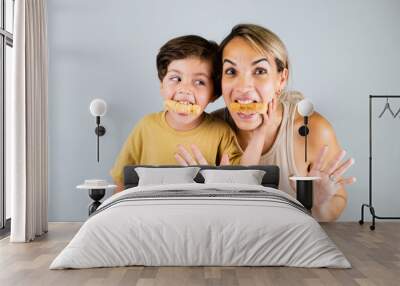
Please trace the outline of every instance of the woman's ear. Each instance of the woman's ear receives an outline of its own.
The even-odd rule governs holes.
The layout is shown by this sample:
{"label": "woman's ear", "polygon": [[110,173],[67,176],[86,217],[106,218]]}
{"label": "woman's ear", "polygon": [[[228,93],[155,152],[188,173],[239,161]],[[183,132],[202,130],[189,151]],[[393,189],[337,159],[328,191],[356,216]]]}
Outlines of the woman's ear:
{"label": "woman's ear", "polygon": [[283,90],[286,86],[288,78],[289,72],[287,68],[283,68],[285,69],[280,73],[279,86],[279,90]]}

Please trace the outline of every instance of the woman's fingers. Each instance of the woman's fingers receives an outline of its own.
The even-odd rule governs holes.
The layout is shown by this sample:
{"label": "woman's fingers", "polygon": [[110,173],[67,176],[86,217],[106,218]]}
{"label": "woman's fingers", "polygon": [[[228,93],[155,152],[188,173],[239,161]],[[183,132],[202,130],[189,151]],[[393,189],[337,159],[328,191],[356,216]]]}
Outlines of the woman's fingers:
{"label": "woman's fingers", "polygon": [[325,156],[328,150],[328,146],[325,145],[320,151],[316,159],[316,160],[311,169],[310,172],[314,171],[319,172],[321,169],[323,162]]}
{"label": "woman's fingers", "polygon": [[345,185],[349,185],[355,183],[356,181],[356,177],[348,177],[350,178],[345,178],[338,181],[337,184],[341,185],[341,187],[345,187]]}
{"label": "woman's fingers", "polygon": [[180,164],[182,166],[188,166],[187,162],[177,153],[174,155],[175,158],[179,165]]}
{"label": "woman's fingers", "polygon": [[273,98],[271,102],[272,108],[272,112],[274,112],[277,108],[277,99],[275,98]]}
{"label": "woman's fingers", "polygon": [[179,154],[186,163],[186,164],[191,165],[197,165],[197,163],[191,155],[186,149],[184,146],[179,144],[178,146]]}
{"label": "woman's fingers", "polygon": [[276,108],[276,102],[274,98],[268,103],[268,108],[266,113],[269,119],[270,118],[271,118],[274,113],[274,112]]}
{"label": "woman's fingers", "polygon": [[208,163],[207,161],[200,150],[197,146],[198,145],[193,144],[192,143],[191,148],[196,160],[197,160],[198,164],[203,165],[208,165]]}
{"label": "woman's fingers", "polygon": [[222,166],[226,165],[230,165],[229,156],[227,153],[224,153],[221,159],[220,165]]}
{"label": "woman's fingers", "polygon": [[329,163],[327,168],[325,172],[328,174],[330,174],[334,172],[339,164],[346,154],[346,151],[342,150],[341,150],[330,163]]}
{"label": "woman's fingers", "polygon": [[352,158],[351,158],[347,160],[336,169],[332,174],[333,177],[338,178],[348,170],[354,163],[354,159]]}

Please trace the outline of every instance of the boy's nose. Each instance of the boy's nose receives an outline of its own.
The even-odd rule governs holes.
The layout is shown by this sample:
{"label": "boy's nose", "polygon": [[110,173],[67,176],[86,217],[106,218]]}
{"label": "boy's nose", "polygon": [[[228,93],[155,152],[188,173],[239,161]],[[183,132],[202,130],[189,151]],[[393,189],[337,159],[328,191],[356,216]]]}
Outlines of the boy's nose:
{"label": "boy's nose", "polygon": [[181,89],[180,87],[177,92],[178,94],[187,95],[192,95],[193,93],[191,89],[188,85],[183,85],[182,87],[181,85]]}
{"label": "boy's nose", "polygon": [[191,91],[185,90],[180,90],[176,93],[183,95],[190,95],[193,93]]}

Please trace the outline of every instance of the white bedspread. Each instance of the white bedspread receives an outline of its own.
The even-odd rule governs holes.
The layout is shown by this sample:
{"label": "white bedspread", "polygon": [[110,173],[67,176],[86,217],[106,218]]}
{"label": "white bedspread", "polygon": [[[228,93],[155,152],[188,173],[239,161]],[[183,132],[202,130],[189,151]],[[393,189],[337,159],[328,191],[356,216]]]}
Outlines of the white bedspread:
{"label": "white bedspread", "polygon": [[[108,198],[99,208],[98,212],[86,221],[72,240],[50,265],[50,269],[105,267],[134,265],[161,266],[215,265],[222,266],[281,266],[349,268],[350,264],[326,234],[315,219],[297,207],[284,202],[284,198],[298,204],[296,200],[283,192],[270,188],[252,185],[210,184],[181,184],[175,185],[134,187]],[[128,198],[141,192],[169,191],[169,190],[194,191],[201,193],[220,191],[258,191],[267,192],[272,198],[234,196],[218,197],[209,197],[183,196],[152,198]],[[274,195],[283,199],[274,199]]]}

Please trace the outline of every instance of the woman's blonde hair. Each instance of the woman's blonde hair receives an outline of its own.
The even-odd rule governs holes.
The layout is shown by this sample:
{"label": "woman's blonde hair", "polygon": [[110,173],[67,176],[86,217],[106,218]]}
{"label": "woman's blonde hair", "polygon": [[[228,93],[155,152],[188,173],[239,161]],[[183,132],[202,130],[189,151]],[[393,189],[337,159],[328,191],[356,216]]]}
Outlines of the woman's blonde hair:
{"label": "woman's blonde hair", "polygon": [[289,62],[288,53],[284,44],[280,38],[276,34],[269,30],[261,26],[253,24],[240,24],[233,27],[229,35],[224,38],[219,47],[220,63],[222,63],[222,57],[223,51],[226,45],[233,39],[237,37],[240,37],[247,41],[250,45],[262,54],[268,54],[274,57],[278,72],[282,72],[286,68],[288,71],[288,79],[289,77]]}

